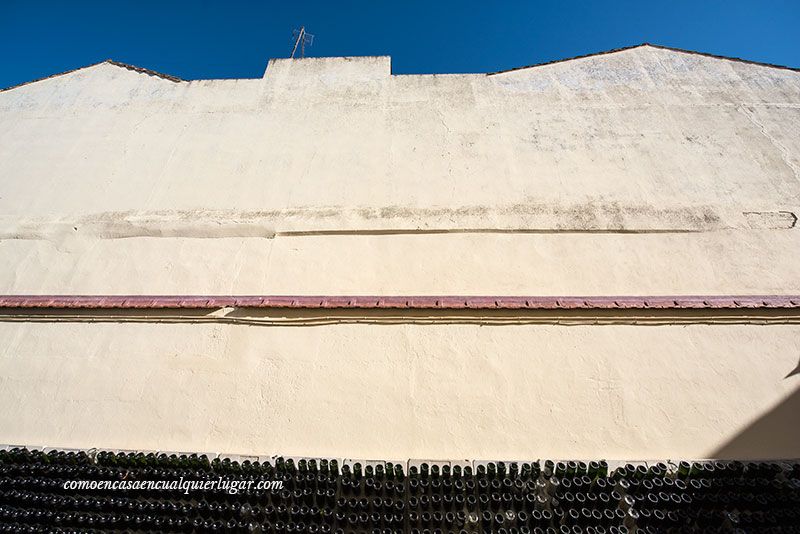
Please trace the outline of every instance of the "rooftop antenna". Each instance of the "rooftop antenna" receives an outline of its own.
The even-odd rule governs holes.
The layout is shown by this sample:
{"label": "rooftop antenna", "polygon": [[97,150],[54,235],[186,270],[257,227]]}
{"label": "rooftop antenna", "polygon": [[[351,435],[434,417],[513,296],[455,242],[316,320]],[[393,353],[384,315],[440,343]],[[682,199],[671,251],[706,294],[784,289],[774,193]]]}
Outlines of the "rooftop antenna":
{"label": "rooftop antenna", "polygon": [[293,30],[293,34],[294,46],[290,57],[294,58],[299,46],[300,50],[300,57],[305,57],[305,45],[312,46],[315,35],[307,33],[304,26],[299,29]]}

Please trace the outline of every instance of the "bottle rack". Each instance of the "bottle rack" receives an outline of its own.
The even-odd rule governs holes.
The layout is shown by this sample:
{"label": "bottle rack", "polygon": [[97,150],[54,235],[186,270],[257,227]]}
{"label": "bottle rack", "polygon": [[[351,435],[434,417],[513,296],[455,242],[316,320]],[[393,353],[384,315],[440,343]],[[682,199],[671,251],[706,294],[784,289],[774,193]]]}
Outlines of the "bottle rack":
{"label": "bottle rack", "polygon": [[[193,454],[154,452],[8,447],[0,450],[0,532],[213,532],[422,534],[469,533],[541,534],[715,531],[740,532],[800,532],[800,461],[733,462],[727,461],[620,462],[559,460],[513,461],[361,461],[352,459]],[[207,491],[156,490],[64,489],[65,480],[179,480],[269,480],[282,482],[281,490]]]}

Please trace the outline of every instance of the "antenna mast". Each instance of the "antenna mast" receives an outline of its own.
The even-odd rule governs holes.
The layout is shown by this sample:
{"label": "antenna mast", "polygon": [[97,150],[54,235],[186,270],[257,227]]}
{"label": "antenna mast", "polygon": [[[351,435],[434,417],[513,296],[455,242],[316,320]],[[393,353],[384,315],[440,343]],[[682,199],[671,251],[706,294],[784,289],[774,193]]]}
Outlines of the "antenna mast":
{"label": "antenna mast", "polygon": [[304,26],[293,31],[294,43],[290,58],[294,58],[299,46],[300,50],[300,57],[305,57],[305,45],[311,46],[313,43],[314,35],[307,33]]}

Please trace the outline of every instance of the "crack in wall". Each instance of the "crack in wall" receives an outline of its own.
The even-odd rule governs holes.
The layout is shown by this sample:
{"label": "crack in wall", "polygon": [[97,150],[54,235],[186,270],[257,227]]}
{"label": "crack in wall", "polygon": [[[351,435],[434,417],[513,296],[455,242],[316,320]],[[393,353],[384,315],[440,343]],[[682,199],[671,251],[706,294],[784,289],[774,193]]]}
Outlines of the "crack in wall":
{"label": "crack in wall", "polygon": [[29,240],[62,240],[71,236],[104,239],[116,239],[138,237],[224,238],[229,237],[252,237],[261,238],[314,236],[476,233],[520,234],[571,233],[607,233],[611,234],[686,233],[748,227],[735,210],[703,205],[669,207],[597,202],[570,204],[527,202],[500,206],[473,205],[412,208],[400,206],[345,208],[340,206],[291,208],[259,211],[215,210],[134,210],[96,213],[72,218],[20,218],[10,215],[0,217],[0,239]]}
{"label": "crack in wall", "polygon": [[790,157],[791,151],[779,141],[769,134],[765,126],[756,118],[752,108],[743,106],[737,106],[736,109],[746,117],[753,125],[757,127],[764,137],[769,140],[772,145],[777,149],[781,157],[781,159],[792,172],[795,178],[800,181],[800,168],[791,161]]}

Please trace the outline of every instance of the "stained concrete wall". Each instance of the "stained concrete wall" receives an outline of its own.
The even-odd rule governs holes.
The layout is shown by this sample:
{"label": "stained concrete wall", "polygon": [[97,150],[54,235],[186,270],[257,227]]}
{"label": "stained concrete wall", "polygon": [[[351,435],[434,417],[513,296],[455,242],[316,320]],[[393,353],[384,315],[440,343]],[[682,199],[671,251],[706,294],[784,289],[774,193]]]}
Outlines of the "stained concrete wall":
{"label": "stained concrete wall", "polygon": [[[800,293],[796,220],[800,204],[800,73],[644,46],[611,54],[492,75],[393,76],[388,57],[272,60],[263,79],[175,82],[106,63],[0,93],[0,290],[7,293],[582,294]],[[797,329],[786,325],[470,327],[360,325],[261,329],[248,327],[26,324],[3,322],[2,391],[3,415],[4,441],[39,441],[54,445],[106,445],[264,452],[389,456],[577,456],[642,457],[711,454],[796,389]],[[800,454],[800,442],[774,452],[765,445],[745,447],[749,456]],[[382,414],[399,418],[399,426],[366,424]],[[549,430],[536,438],[534,423]]]}
{"label": "stained concrete wall", "polygon": [[[644,46],[617,53],[491,75],[391,76],[388,57],[272,60],[263,79],[174,82],[106,63],[0,93],[0,176],[4,177],[0,209],[0,251],[11,260],[0,266],[0,287],[9,292],[140,292],[139,273],[168,292],[442,292],[592,293],[779,292],[799,289],[793,258],[798,234],[793,230],[800,197],[800,73]],[[338,264],[343,251],[381,273],[358,277],[355,287],[343,287],[341,277],[323,276],[306,264]],[[603,263],[662,273],[648,281],[604,272],[595,281],[594,270]],[[442,250],[454,270],[432,287],[427,280],[443,269],[428,260]],[[403,262],[410,276],[395,276],[395,255],[409,259],[409,253],[421,259]],[[97,260],[116,271],[113,280],[98,279]],[[549,276],[524,276],[532,263]],[[436,238],[408,239],[419,233],[438,233]]]}
{"label": "stained concrete wall", "polygon": [[[615,293],[768,292],[797,291],[795,213],[800,212],[800,73],[645,46],[617,53],[491,75],[392,76],[388,58],[320,58],[272,61],[263,79],[174,82],[106,63],[0,93],[0,252],[10,260],[0,265],[0,288],[9,292],[139,292],[151,287],[168,292],[324,292]],[[316,265],[331,265],[335,273],[345,257],[363,263],[367,273],[322,275]],[[97,262],[116,273],[107,279],[95,267]],[[440,261],[453,270],[443,277]],[[431,232],[437,237],[408,238]],[[654,270],[659,276],[636,276]]]}

